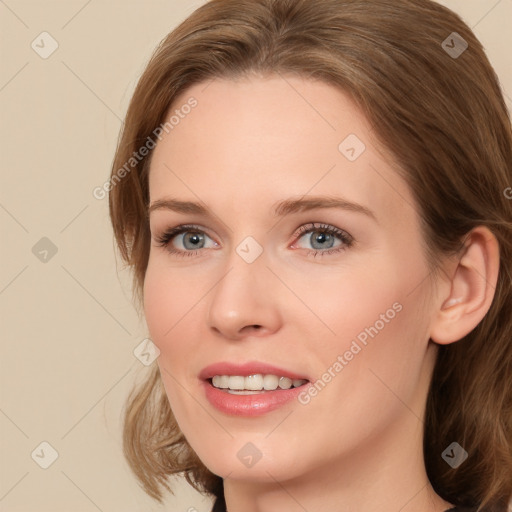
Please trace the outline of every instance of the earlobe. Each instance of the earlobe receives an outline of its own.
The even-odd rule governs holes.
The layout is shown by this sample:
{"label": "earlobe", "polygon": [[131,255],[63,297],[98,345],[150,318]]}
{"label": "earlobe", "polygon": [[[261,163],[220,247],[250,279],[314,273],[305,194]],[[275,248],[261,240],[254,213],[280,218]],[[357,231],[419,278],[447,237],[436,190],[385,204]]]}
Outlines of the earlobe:
{"label": "earlobe", "polygon": [[435,342],[441,344],[447,344],[460,340],[475,328],[488,312],[494,297],[499,268],[499,247],[496,238],[488,228],[481,226],[472,230],[467,236],[461,256],[451,273],[452,277],[450,282],[449,294],[439,298],[439,305],[434,317],[431,327],[430,338]]}

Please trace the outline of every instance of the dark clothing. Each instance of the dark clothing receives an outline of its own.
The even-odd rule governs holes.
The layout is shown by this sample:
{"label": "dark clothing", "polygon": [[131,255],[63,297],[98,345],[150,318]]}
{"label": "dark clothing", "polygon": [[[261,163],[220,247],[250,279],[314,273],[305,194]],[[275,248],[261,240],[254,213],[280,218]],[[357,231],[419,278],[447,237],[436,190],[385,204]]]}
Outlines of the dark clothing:
{"label": "dark clothing", "polygon": [[214,503],[214,508],[213,506],[212,512],[227,512],[226,509],[226,507],[224,499],[218,498],[217,498]]}

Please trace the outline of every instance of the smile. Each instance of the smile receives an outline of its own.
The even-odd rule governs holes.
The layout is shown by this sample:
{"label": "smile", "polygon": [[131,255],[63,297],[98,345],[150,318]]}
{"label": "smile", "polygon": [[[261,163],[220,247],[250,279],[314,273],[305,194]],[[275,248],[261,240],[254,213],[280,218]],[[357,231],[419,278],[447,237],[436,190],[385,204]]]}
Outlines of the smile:
{"label": "smile", "polygon": [[210,380],[213,387],[220,389],[232,394],[256,394],[260,392],[273,391],[278,389],[285,390],[302,386],[309,381],[305,379],[291,379],[287,377],[270,374],[256,374],[247,376],[221,375],[216,375]]}

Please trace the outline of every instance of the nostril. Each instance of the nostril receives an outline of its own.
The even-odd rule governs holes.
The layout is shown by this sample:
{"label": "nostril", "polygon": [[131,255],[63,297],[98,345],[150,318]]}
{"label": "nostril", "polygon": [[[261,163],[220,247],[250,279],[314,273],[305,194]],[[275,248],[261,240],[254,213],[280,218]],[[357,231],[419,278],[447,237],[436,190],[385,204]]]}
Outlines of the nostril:
{"label": "nostril", "polygon": [[259,330],[263,327],[260,325],[248,325],[243,328],[243,331],[252,330]]}

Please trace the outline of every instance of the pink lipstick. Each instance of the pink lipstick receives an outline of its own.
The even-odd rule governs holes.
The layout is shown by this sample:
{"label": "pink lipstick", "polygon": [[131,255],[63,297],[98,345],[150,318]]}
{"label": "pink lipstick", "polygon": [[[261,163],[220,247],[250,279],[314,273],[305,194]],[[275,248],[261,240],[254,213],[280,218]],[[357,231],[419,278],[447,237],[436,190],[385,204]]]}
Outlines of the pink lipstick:
{"label": "pink lipstick", "polygon": [[229,415],[252,417],[267,413],[280,408],[294,399],[310,384],[310,377],[295,372],[269,364],[254,361],[241,364],[222,362],[210,365],[200,372],[199,376],[207,400],[219,411]]}

